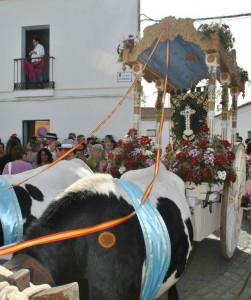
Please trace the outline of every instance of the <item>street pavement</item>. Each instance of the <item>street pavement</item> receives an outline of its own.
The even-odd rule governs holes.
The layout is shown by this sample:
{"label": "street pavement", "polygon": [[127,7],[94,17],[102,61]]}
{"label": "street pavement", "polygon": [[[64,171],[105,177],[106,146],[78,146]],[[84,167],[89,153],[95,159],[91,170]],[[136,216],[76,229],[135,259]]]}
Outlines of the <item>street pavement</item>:
{"label": "street pavement", "polygon": [[[240,236],[237,249],[233,257],[229,260],[224,259],[221,254],[219,234],[217,233],[212,234],[207,238],[200,242],[196,242],[185,272],[184,274],[177,284],[180,300],[233,300],[237,299],[242,300],[251,300],[251,275],[244,288],[245,282],[251,271],[251,222],[243,219]],[[161,300],[167,299],[167,297],[160,297]],[[241,293],[240,297],[237,296]]]}

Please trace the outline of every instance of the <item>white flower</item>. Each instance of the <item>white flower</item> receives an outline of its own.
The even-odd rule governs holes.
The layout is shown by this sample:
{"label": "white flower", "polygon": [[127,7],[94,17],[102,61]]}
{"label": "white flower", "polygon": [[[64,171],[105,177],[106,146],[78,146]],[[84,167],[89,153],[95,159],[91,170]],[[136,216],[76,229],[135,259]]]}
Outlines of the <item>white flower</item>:
{"label": "white flower", "polygon": [[119,173],[122,174],[126,171],[126,167],[122,165],[119,169]]}
{"label": "white flower", "polygon": [[153,155],[153,152],[149,150],[145,150],[145,153],[143,153],[147,156],[149,156]]}
{"label": "white flower", "polygon": [[223,180],[223,182],[226,178],[226,172],[224,171],[217,171],[216,179]]}

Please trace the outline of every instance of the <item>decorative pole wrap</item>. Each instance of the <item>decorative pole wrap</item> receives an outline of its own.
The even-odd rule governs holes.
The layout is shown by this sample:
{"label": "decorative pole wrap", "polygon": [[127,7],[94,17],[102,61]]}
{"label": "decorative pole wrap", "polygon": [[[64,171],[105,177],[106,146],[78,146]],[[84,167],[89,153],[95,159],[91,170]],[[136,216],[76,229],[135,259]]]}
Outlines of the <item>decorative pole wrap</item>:
{"label": "decorative pole wrap", "polygon": [[208,68],[209,72],[208,91],[208,126],[210,130],[210,137],[212,137],[214,133],[214,127],[215,107],[215,100],[216,80],[216,73],[218,65],[216,55],[212,54],[206,54],[206,64]]}
{"label": "decorative pole wrap", "polygon": [[236,141],[237,125],[237,110],[238,102],[239,88],[237,87],[231,87],[230,91],[232,98],[232,128],[231,143],[232,147],[234,145]]}
{"label": "decorative pole wrap", "polygon": [[[161,118],[163,106],[164,85],[164,80],[160,79],[159,79],[155,82],[155,86],[157,89],[157,98],[155,103],[156,113],[156,132],[158,132],[158,129],[160,125]],[[156,137],[155,145],[156,149],[159,148],[161,149],[161,143],[162,145],[161,136],[157,134]]]}
{"label": "decorative pole wrap", "polygon": [[222,98],[221,102],[222,106],[222,113],[221,132],[221,137],[223,140],[227,140],[228,139],[227,136],[228,110],[229,100],[228,93],[228,89],[230,82],[230,77],[228,73],[221,73],[220,75],[220,79],[222,86]]}
{"label": "decorative pole wrap", "polygon": [[[142,93],[141,76],[136,83],[134,89],[134,105],[133,124],[133,128],[137,130],[138,134],[138,136],[141,136],[141,132],[140,134],[141,128],[140,124],[141,118],[141,97]],[[137,63],[133,65],[132,69],[135,76],[138,76],[142,69],[142,65]]]}

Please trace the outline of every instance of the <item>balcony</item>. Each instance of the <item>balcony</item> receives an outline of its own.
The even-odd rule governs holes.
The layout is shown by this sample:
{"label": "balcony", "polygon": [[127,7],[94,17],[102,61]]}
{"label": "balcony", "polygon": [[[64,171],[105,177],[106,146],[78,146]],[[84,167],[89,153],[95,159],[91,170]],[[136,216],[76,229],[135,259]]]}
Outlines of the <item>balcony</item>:
{"label": "balcony", "polygon": [[53,64],[55,57],[45,57],[38,59],[35,61],[30,58],[24,58],[14,59],[14,91],[30,90],[39,89],[55,89],[55,83],[53,79]]}

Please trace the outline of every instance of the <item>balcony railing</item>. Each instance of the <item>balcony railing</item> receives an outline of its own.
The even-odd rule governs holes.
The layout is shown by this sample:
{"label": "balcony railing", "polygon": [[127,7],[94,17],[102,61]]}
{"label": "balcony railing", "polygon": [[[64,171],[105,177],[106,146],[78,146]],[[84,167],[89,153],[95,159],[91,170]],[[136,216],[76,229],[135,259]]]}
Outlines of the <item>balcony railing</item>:
{"label": "balcony railing", "polygon": [[53,79],[53,64],[55,57],[46,57],[33,59],[29,58],[24,58],[14,59],[14,90],[38,89],[55,89],[55,83]]}

